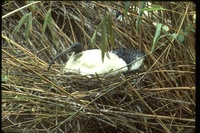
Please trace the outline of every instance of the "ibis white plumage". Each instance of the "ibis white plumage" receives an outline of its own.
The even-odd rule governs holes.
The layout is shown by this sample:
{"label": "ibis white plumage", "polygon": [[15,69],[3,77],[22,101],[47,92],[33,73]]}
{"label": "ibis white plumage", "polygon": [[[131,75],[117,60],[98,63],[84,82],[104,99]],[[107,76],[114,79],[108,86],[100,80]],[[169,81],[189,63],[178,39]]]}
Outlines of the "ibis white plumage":
{"label": "ibis white plumage", "polygon": [[103,75],[115,75],[119,72],[133,71],[134,70],[138,69],[142,64],[144,60],[144,55],[141,51],[137,50],[129,49],[120,49],[108,52],[109,56],[105,56],[103,62],[102,59],[101,50],[97,49],[94,49],[83,51],[82,45],[79,43],[74,43],[74,44],[64,51],[56,56],[51,62],[48,69],[49,69],[51,65],[56,59],[62,55],[70,52],[74,52],[68,60],[63,70],[65,74],[66,73],[77,73],[79,74],[88,76],[89,75],[96,75],[94,74]]}

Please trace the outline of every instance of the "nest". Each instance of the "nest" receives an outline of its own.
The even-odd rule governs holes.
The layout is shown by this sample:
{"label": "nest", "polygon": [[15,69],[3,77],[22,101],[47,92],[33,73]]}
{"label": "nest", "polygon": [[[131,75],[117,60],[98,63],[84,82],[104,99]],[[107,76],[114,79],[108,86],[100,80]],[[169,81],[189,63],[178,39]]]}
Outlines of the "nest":
{"label": "nest", "polygon": [[[30,3],[14,1],[3,3],[2,9],[3,13],[2,20],[2,129],[6,132],[58,132],[62,133],[69,132],[139,132],[161,133],[168,132],[193,132],[195,129],[195,58],[195,23],[194,19],[195,13],[195,4],[188,2],[153,2],[167,10],[150,11],[154,17],[147,15],[141,17],[142,20],[137,30],[135,25],[138,19],[138,12],[132,8],[128,9],[128,17],[124,17],[126,21],[118,21],[111,12],[112,24],[115,37],[115,47],[132,48],[141,50],[146,54],[143,66],[139,70],[127,73],[121,73],[114,77],[101,77],[95,74],[93,78],[72,74],[63,74],[62,69],[67,60],[66,55],[58,59],[49,71],[47,69],[49,64],[54,57],[68,47],[74,42],[81,42],[85,49],[92,49],[91,39],[96,29],[108,11],[119,11],[125,16],[124,2],[93,2],[71,1],[34,2]],[[151,52],[153,41],[155,37],[156,28],[152,23],[156,20],[169,28],[168,34],[177,33],[179,39],[173,39],[168,36],[161,38],[156,46],[156,50]],[[48,25],[46,30],[43,29],[46,15],[51,11],[52,23],[51,29]],[[30,12],[32,25],[26,29],[29,21],[24,22],[19,26],[21,22],[19,20]],[[100,47],[101,41],[101,31],[98,31],[95,47]],[[131,7],[140,7],[141,2],[130,2]],[[113,49],[112,45],[108,43],[108,49]],[[162,31],[163,35],[167,34]]]}

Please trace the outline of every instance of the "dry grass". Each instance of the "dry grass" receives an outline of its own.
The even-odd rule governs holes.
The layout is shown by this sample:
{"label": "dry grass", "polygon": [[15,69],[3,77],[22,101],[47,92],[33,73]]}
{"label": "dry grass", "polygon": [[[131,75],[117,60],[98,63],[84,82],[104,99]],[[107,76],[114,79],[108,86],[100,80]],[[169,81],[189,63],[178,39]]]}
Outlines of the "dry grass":
{"label": "dry grass", "polygon": [[[69,2],[35,2],[35,11],[28,3],[12,1],[4,4],[2,9],[3,13],[2,20],[2,101],[2,129],[6,132],[55,132],[59,133],[72,132],[130,132],[147,133],[158,132],[162,133],[169,132],[193,132],[195,129],[195,63],[195,34],[191,31],[184,35],[185,40],[181,43],[166,36],[159,40],[157,47],[161,47],[152,53],[150,52],[156,28],[152,25],[153,19],[148,17],[144,17],[137,33],[136,31],[135,24],[138,14],[135,12],[130,12],[130,25],[125,22],[116,21],[113,17],[113,26],[115,33],[115,43],[117,47],[122,47],[140,49],[146,53],[146,58],[143,67],[136,72],[121,74],[112,78],[104,78],[98,77],[90,79],[79,75],[66,75],[61,73],[61,69],[66,61],[65,56],[58,59],[49,72],[47,69],[48,65],[55,55],[68,47],[73,42],[79,41],[83,44],[85,49],[90,49],[91,45],[90,40],[96,28],[103,18],[105,11],[107,7],[124,11],[123,3],[118,2],[83,2],[77,1]],[[164,24],[170,26],[170,33],[183,33],[190,23],[194,30],[195,28],[192,17],[195,12],[195,4],[187,2],[161,2],[157,4],[167,9],[160,14],[154,16]],[[25,23],[16,34],[12,34],[22,16],[32,11],[33,18],[31,32],[29,33],[28,42],[25,41]],[[44,17],[51,7],[52,17],[55,23],[53,25],[53,31],[55,38],[55,43],[48,28],[42,37],[42,26],[44,21]],[[97,39],[96,47],[100,47],[100,39]],[[141,2],[132,2],[131,5],[139,5]],[[170,24],[163,20],[170,19]]]}

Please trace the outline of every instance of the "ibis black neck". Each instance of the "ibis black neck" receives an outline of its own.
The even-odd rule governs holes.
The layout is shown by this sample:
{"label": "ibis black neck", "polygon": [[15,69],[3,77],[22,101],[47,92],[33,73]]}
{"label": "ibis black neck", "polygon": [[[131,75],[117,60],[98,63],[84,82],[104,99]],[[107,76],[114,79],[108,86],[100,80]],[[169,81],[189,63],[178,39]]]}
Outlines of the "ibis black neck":
{"label": "ibis black neck", "polygon": [[48,69],[49,70],[51,66],[55,61],[56,59],[65,54],[71,52],[75,52],[76,54],[83,51],[83,49],[82,45],[78,42],[73,44],[69,47],[69,48],[62,52],[57,55],[50,63]]}

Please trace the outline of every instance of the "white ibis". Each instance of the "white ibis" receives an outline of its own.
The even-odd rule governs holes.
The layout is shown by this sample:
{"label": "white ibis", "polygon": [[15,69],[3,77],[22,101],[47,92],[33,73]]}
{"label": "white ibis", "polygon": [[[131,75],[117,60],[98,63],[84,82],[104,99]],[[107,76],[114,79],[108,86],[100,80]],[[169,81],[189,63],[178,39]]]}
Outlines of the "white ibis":
{"label": "white ibis", "polygon": [[142,64],[144,60],[144,55],[141,51],[137,50],[129,49],[120,49],[108,52],[109,56],[110,57],[105,56],[103,62],[102,59],[101,50],[97,49],[94,49],[83,51],[82,45],[79,43],[74,43],[74,44],[64,51],[56,56],[51,62],[48,68],[48,71],[51,65],[56,59],[62,55],[70,52],[74,52],[69,59],[66,64],[63,70],[65,74],[66,73],[76,73],[90,77],[90,76],[87,75],[96,75],[94,74],[102,75],[100,74],[106,75],[104,74],[110,75],[114,75],[120,72],[132,71],[138,69]]}

